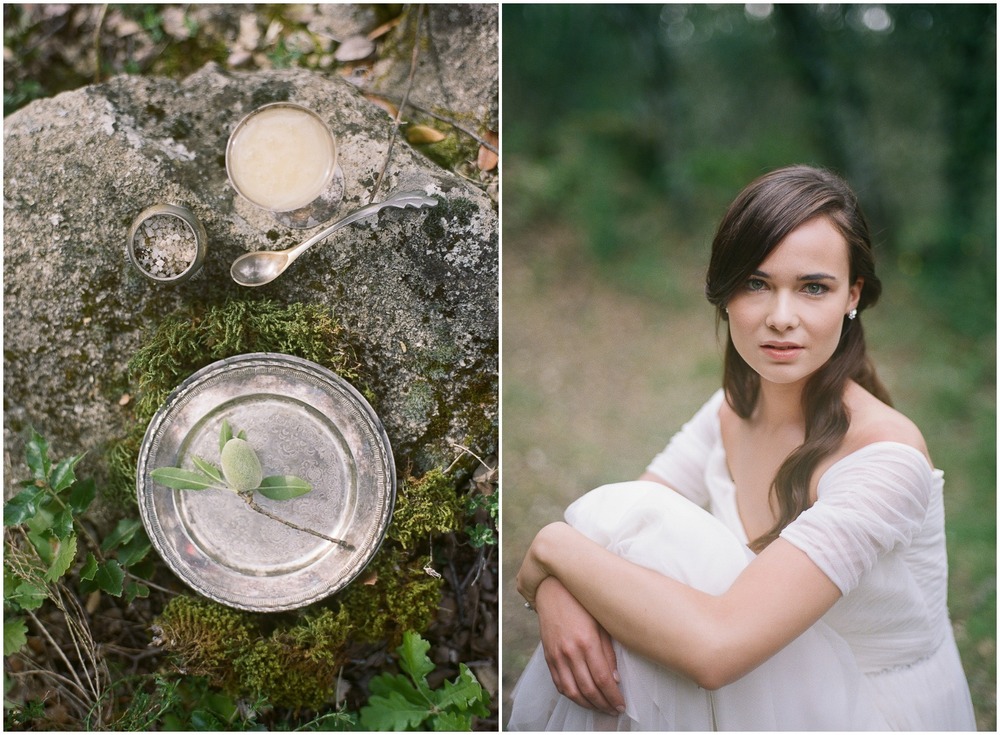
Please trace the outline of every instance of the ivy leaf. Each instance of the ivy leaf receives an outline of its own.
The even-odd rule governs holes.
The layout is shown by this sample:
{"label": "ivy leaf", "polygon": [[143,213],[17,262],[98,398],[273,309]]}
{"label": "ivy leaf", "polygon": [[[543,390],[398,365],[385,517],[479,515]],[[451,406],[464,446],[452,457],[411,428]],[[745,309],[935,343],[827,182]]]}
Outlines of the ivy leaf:
{"label": "ivy leaf", "polygon": [[57,552],[44,577],[47,582],[54,582],[63,576],[72,565],[75,560],[77,551],[77,537],[71,534],[68,538],[64,538],[60,540]]}
{"label": "ivy leaf", "polygon": [[429,730],[439,732],[464,732],[471,730],[471,716],[447,712],[440,712],[431,718]]}
{"label": "ivy leaf", "polygon": [[48,442],[32,428],[30,438],[25,448],[26,462],[35,480],[41,482],[47,482],[51,468],[51,464],[48,455]]}
{"label": "ivy leaf", "polygon": [[47,598],[48,594],[46,589],[28,581],[23,581],[15,587],[12,594],[7,595],[5,592],[5,602],[9,602],[14,604],[23,610],[29,611],[39,608]]}
{"label": "ivy leaf", "polygon": [[49,529],[54,537],[58,539],[66,539],[73,535],[73,525],[74,519],[71,509],[67,508],[54,515],[51,525]]}
{"label": "ivy leaf", "polygon": [[85,512],[96,497],[96,482],[89,478],[75,483],[70,492],[68,500],[70,508],[74,514],[80,515]]}
{"label": "ivy leaf", "polygon": [[392,691],[387,696],[381,695],[374,695],[370,697],[367,705],[361,709],[360,716],[362,726],[366,729],[372,731],[398,731],[415,730],[430,714],[427,703],[419,704],[413,702],[398,691]]}
{"label": "ivy leaf", "polygon": [[137,582],[134,580],[129,580],[124,589],[124,597],[127,603],[131,603],[136,597],[144,598],[149,596],[150,589],[147,585]]}
{"label": "ivy leaf", "polygon": [[387,699],[392,698],[392,694],[398,694],[413,704],[420,704],[427,705],[427,701],[417,690],[410,679],[402,674],[383,673],[372,678],[369,683],[369,688],[371,693]]}
{"label": "ivy leaf", "polygon": [[74,469],[75,465],[85,456],[83,454],[60,461],[52,471],[49,481],[51,488],[57,493],[71,486],[76,480]]}
{"label": "ivy leaf", "polygon": [[53,515],[46,510],[42,510],[25,524],[28,530],[27,536],[38,556],[46,566],[51,564],[54,558],[56,540],[52,532]]}
{"label": "ivy leaf", "polygon": [[8,656],[18,652],[27,642],[27,626],[23,618],[5,618],[3,624],[4,656]]}
{"label": "ivy leaf", "polygon": [[404,635],[403,642],[397,650],[400,655],[400,664],[402,669],[411,676],[416,684],[426,683],[426,676],[434,670],[434,664],[427,655],[431,644],[414,631],[407,631]]}
{"label": "ivy leaf", "polygon": [[141,561],[148,554],[152,547],[148,537],[143,533],[135,535],[131,540],[126,543],[118,550],[117,559],[123,567],[129,568]]}
{"label": "ivy leaf", "polygon": [[23,490],[4,504],[4,526],[7,527],[19,525],[34,517],[38,510],[40,498],[44,491],[42,487],[30,486]]}
{"label": "ivy leaf", "polygon": [[173,489],[188,490],[203,490],[209,488],[217,487],[215,481],[210,477],[199,472],[171,467],[153,469],[150,476],[153,480]]}
{"label": "ivy leaf", "polygon": [[138,519],[134,519],[126,518],[119,521],[115,528],[107,538],[101,543],[101,551],[106,552],[111,551],[120,545],[129,542],[143,523]]}
{"label": "ivy leaf", "polygon": [[271,476],[263,478],[257,490],[263,496],[273,500],[287,500],[306,494],[312,490],[312,486],[304,480],[293,476],[283,475],[279,476]]}
{"label": "ivy leaf", "polygon": [[118,562],[114,560],[110,560],[102,563],[98,563],[97,570],[93,580],[97,587],[103,591],[116,597],[122,596],[125,575],[124,571]]}
{"label": "ivy leaf", "polygon": [[195,465],[201,472],[210,477],[217,482],[224,484],[225,481],[219,468],[197,456],[193,456],[192,460]]}
{"label": "ivy leaf", "polygon": [[464,664],[459,664],[460,674],[454,681],[445,681],[437,695],[437,706],[441,709],[453,708],[463,712],[471,710],[471,714],[486,716],[488,712],[487,701],[488,695],[470,669]]}
{"label": "ivy leaf", "polygon": [[80,573],[81,580],[92,581],[97,573],[98,564],[95,556],[92,552],[88,552],[84,565]]}

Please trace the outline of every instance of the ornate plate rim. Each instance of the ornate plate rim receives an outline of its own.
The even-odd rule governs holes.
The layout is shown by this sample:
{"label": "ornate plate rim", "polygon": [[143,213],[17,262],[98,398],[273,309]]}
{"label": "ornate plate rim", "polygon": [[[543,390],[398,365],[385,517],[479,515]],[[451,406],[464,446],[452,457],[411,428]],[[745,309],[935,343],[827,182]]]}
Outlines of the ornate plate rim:
{"label": "ornate plate rim", "polygon": [[[365,398],[346,380],[332,371],[314,362],[289,354],[270,352],[257,352],[233,356],[217,360],[192,373],[175,388],[157,410],[147,427],[139,452],[136,475],[136,488],[141,520],[153,546],[166,564],[179,579],[199,594],[233,608],[256,612],[278,612],[296,609],[315,603],[340,591],[361,574],[381,547],[394,511],[397,492],[395,466],[391,446],[383,424]],[[209,379],[218,374],[256,363],[303,371],[347,395],[353,404],[364,416],[384,452],[382,466],[385,478],[385,497],[382,501],[382,511],[369,544],[351,553],[362,557],[346,575],[331,580],[330,584],[282,603],[252,603],[244,599],[233,599],[212,589],[202,581],[192,576],[163,538],[156,533],[160,528],[153,502],[149,463],[152,446],[171,416],[171,411]]]}

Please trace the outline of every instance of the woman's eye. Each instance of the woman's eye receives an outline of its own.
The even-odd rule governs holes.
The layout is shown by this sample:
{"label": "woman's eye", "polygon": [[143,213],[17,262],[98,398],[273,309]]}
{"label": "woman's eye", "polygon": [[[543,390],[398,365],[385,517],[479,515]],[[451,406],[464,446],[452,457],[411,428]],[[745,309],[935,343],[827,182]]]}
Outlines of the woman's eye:
{"label": "woman's eye", "polygon": [[809,283],[804,286],[804,291],[809,295],[821,295],[825,293],[829,290],[826,285],[818,283]]}
{"label": "woman's eye", "polygon": [[749,291],[758,291],[763,290],[766,286],[765,282],[758,278],[749,278],[746,284],[746,289]]}

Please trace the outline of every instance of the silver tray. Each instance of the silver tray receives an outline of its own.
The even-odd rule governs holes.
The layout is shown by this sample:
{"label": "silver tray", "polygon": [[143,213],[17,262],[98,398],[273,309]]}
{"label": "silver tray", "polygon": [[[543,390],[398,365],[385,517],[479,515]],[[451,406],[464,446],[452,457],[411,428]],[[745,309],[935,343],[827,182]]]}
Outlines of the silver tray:
{"label": "silver tray", "polygon": [[[337,592],[360,574],[381,544],[395,505],[396,480],[391,448],[381,423],[365,399],[342,378],[314,363],[284,354],[254,353],[217,361],[192,375],[174,391],[152,419],[140,449],[136,481],[141,516],[154,547],[177,576],[200,594],[229,606],[247,610],[269,612],[299,608]],[[353,551],[290,527],[254,511],[237,494],[224,490],[172,490],[151,480],[150,473],[160,467],[175,466],[193,470],[193,455],[218,465],[220,428],[225,419],[237,430],[244,430],[261,461],[265,475],[297,475],[313,485],[312,492],[291,500],[273,501],[255,493],[257,504],[292,523],[349,543]]]}

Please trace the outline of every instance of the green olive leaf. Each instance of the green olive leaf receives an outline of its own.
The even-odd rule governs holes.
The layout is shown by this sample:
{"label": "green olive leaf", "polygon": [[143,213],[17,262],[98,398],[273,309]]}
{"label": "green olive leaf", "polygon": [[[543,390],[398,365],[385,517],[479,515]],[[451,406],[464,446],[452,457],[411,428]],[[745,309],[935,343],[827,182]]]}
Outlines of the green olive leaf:
{"label": "green olive leaf", "polygon": [[225,445],[233,436],[231,427],[228,420],[223,420],[220,432],[219,447],[220,453],[225,446]]}
{"label": "green olive leaf", "polygon": [[223,483],[224,481],[221,471],[217,467],[197,456],[192,456],[192,460],[196,467],[203,473],[219,483]]}
{"label": "green olive leaf", "polygon": [[174,467],[155,468],[151,473],[151,479],[172,489],[187,490],[201,490],[211,488],[219,488],[217,482],[203,473]]}
{"label": "green olive leaf", "polygon": [[264,477],[256,491],[263,496],[273,500],[286,500],[295,498],[306,494],[312,490],[312,486],[301,478],[286,475]]}

